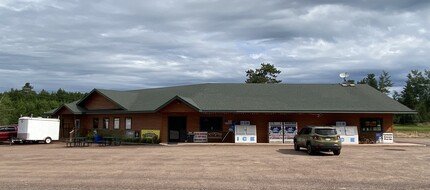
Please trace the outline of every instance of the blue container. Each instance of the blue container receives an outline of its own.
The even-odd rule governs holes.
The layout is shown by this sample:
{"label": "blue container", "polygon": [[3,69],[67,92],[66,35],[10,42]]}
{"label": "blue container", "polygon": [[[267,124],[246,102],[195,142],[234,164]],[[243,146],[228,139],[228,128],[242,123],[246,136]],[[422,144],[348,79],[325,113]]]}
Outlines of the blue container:
{"label": "blue container", "polygon": [[102,137],[100,135],[96,135],[94,141],[94,143],[98,144],[99,143],[102,141]]}

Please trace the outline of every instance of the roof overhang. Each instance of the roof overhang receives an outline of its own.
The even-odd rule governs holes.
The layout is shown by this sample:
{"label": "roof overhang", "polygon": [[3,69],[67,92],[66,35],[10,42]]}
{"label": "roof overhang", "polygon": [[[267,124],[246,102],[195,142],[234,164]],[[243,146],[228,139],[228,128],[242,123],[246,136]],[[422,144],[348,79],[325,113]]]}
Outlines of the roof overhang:
{"label": "roof overhang", "polygon": [[335,114],[339,114],[343,113],[348,114],[416,114],[418,113],[414,111],[410,112],[405,112],[385,111],[355,111],[347,110],[343,111],[339,110],[340,111],[322,110],[202,110],[199,112],[208,113],[316,113]]}
{"label": "roof overhang", "polygon": [[160,106],[154,111],[157,112],[158,112],[170,104],[175,101],[179,101],[190,107],[196,111],[199,112],[201,112],[201,110],[194,101],[190,98],[179,96],[178,95],[172,98],[168,101]]}

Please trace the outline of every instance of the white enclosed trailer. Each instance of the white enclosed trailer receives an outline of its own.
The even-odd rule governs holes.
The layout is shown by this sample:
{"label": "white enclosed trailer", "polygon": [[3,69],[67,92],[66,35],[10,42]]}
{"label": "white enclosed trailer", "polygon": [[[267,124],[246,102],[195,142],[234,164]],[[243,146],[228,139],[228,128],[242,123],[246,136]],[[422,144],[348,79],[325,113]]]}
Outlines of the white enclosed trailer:
{"label": "white enclosed trailer", "polygon": [[17,136],[20,141],[43,141],[48,144],[52,142],[52,140],[59,140],[59,132],[60,120],[52,118],[44,118],[36,117],[38,118],[28,117],[20,117],[18,123],[18,127]]}

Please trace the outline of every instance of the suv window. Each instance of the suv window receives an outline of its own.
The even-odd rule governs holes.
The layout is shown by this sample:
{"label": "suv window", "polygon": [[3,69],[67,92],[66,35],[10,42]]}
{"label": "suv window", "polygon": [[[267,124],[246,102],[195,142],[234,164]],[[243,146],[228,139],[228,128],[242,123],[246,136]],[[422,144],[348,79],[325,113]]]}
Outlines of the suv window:
{"label": "suv window", "polygon": [[312,130],[312,128],[305,128],[303,134],[310,134]]}
{"label": "suv window", "polygon": [[336,129],[315,129],[315,133],[321,135],[336,135],[337,133]]}

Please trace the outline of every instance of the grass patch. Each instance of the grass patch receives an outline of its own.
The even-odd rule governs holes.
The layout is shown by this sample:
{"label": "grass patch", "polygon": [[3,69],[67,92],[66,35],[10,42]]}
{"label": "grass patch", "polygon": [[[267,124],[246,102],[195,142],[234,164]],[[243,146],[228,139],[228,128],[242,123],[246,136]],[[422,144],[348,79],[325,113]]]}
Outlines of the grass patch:
{"label": "grass patch", "polygon": [[430,123],[419,123],[417,124],[395,124],[394,127],[394,131],[397,132],[417,132],[426,133],[430,133]]}

